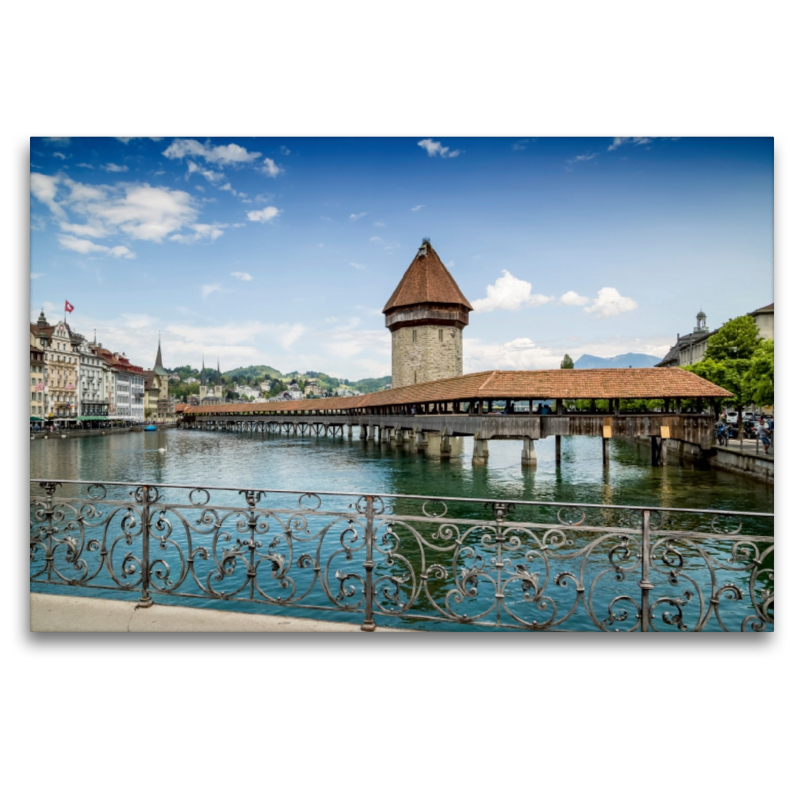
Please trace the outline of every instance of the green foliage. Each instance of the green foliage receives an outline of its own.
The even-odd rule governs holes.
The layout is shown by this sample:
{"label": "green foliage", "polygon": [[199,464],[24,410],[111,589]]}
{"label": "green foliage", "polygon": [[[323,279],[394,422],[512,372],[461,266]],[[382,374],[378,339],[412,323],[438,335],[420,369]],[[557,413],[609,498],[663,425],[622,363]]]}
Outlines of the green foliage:
{"label": "green foliage", "polygon": [[747,359],[725,359],[721,361],[715,361],[706,357],[703,361],[683,368],[731,392],[734,396],[730,403],[738,410],[753,402],[751,381],[747,378],[751,362]]}
{"label": "green foliage", "polygon": [[720,362],[728,360],[747,360],[752,358],[760,339],[757,326],[753,318],[747,315],[728,320],[715,334],[709,337],[704,359]]}
{"label": "green foliage", "polygon": [[562,360],[560,367],[562,369],[574,369],[574,362],[571,357],[566,353]]}
{"label": "green foliage", "polygon": [[755,403],[762,406],[772,406],[774,402],[774,340],[768,339],[759,342],[751,360],[747,378],[750,384],[750,392]]}
{"label": "green foliage", "polygon": [[254,365],[256,366],[240,367],[223,373],[224,376],[237,382],[248,384],[283,377],[281,372],[269,366],[263,365]]}

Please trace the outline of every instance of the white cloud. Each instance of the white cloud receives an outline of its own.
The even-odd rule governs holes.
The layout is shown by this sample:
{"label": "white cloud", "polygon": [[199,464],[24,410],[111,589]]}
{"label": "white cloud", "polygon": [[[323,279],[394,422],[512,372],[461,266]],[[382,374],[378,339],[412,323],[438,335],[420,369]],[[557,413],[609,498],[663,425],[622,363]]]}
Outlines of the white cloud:
{"label": "white cloud", "polygon": [[37,279],[43,276],[46,273],[40,273],[30,272],[30,279],[33,280]]}
{"label": "white cloud", "polygon": [[175,234],[169,237],[171,241],[174,241],[185,244],[191,244],[206,239],[213,241],[220,237],[224,234],[224,228],[229,226],[226,224],[202,224],[198,223],[187,226],[194,232],[190,234]]}
{"label": "white cloud", "polygon": [[[221,191],[229,191],[234,197],[247,198],[248,196],[247,194],[242,192],[238,192],[233,188],[229,182],[224,185],[217,188]],[[249,200],[246,202],[250,202]]]}
{"label": "white cloud", "polygon": [[201,291],[203,299],[205,299],[214,292],[219,291],[221,287],[219,284],[207,284],[201,286]]}
{"label": "white cloud", "polygon": [[122,257],[127,258],[134,258],[135,254],[126,247],[121,245],[112,248],[105,246],[96,244],[87,239],[80,239],[70,235],[60,235],[58,238],[59,243],[62,248],[71,250],[86,255],[93,253],[102,253],[118,258]]}
{"label": "white cloud", "polygon": [[594,159],[598,153],[586,153],[588,154],[579,155],[572,159],[568,159],[566,163],[572,164],[578,162],[588,161]]}
{"label": "white cloud", "polygon": [[580,306],[586,305],[589,301],[589,298],[578,295],[575,291],[568,291],[559,298],[559,305]]}
{"label": "white cloud", "polygon": [[208,162],[220,165],[241,165],[251,163],[262,155],[258,152],[249,152],[244,148],[235,144],[221,145],[212,147],[208,142],[204,144],[192,139],[177,139],[161,154],[169,158],[179,159],[189,156],[200,157]]}
{"label": "white cloud", "polygon": [[350,264],[353,267],[359,270],[364,270],[367,268],[366,265],[361,264],[353,261],[351,261]]}
{"label": "white cloud", "polygon": [[79,236],[85,236],[93,238],[102,238],[108,235],[108,231],[101,225],[97,224],[73,224],[62,221],[59,224],[61,230],[66,233],[70,233]]}
{"label": "white cloud", "polygon": [[653,139],[646,137],[614,137],[612,144],[608,147],[608,151],[612,151],[625,144],[631,143],[637,146],[650,143]]}
{"label": "white cloud", "polygon": [[457,150],[452,150],[448,147],[444,146],[440,143],[428,138],[420,141],[416,144],[424,149],[425,149],[429,157],[440,156],[444,158],[450,158],[458,156],[463,151]]}
{"label": "white cloud", "polygon": [[116,173],[127,172],[129,168],[127,165],[119,165],[112,163],[108,163],[100,168],[106,171]]}
{"label": "white cloud", "polygon": [[265,158],[260,171],[272,178],[275,178],[286,170],[274,162],[272,158]]}
{"label": "white cloud", "polygon": [[563,354],[556,354],[552,349],[539,346],[528,337],[523,337],[501,344],[494,343],[484,344],[479,340],[467,338],[464,342],[465,372],[469,372],[496,369],[520,370],[527,369],[550,369],[559,367]]}
{"label": "white cloud", "polygon": [[31,173],[30,179],[31,185],[31,192],[35,198],[47,206],[54,215],[60,217],[66,217],[66,213],[60,205],[55,202],[55,197],[58,191],[58,184],[60,180],[58,176],[49,176],[39,173]]}
{"label": "white cloud", "polygon": [[454,267],[456,262],[453,260],[449,260],[451,261],[446,262],[445,266],[449,268]]}
{"label": "white cloud", "polygon": [[358,213],[351,213],[349,217],[350,221],[356,221],[362,218],[368,214],[370,212],[362,212]]}
{"label": "white cloud", "polygon": [[414,212],[418,211],[425,207],[423,204],[421,204],[411,208],[411,211]]}
{"label": "white cloud", "polygon": [[282,212],[274,206],[268,206],[261,210],[252,211],[247,213],[247,219],[256,222],[270,222],[278,216]]}
{"label": "white cloud", "polygon": [[225,178],[224,172],[216,172],[209,169],[207,170],[200,167],[194,162],[188,160],[187,165],[188,170],[187,177],[193,173],[197,173],[203,176],[207,181],[213,185],[219,182]]}
{"label": "white cloud", "polygon": [[63,160],[67,160],[67,156],[65,154],[55,151],[52,155],[59,158]]}
{"label": "white cloud", "polygon": [[506,270],[502,270],[503,275],[496,280],[495,284],[486,287],[487,297],[472,302],[475,312],[480,313],[501,309],[508,310],[518,310],[523,307],[536,307],[553,300],[554,298],[539,294],[531,294],[532,284],[526,281],[516,278]]}
{"label": "white cloud", "polygon": [[253,281],[252,277],[249,273],[245,272],[240,272],[232,272],[231,275],[236,278],[242,281]]}
{"label": "white cloud", "polygon": [[385,222],[381,221],[377,221],[373,223],[374,227],[385,227]]}
{"label": "white cloud", "polygon": [[632,298],[622,297],[615,288],[605,287],[600,289],[597,296],[594,300],[591,305],[584,308],[585,312],[589,313],[601,318],[615,316],[621,313],[634,310],[639,306]]}
{"label": "white cloud", "polygon": [[382,237],[376,236],[372,236],[374,237],[370,237],[369,241],[372,242],[377,242],[379,243],[383,241]]}
{"label": "white cloud", "polygon": [[537,140],[534,138],[524,138],[515,142],[512,146],[512,150],[517,151],[521,151],[526,150],[527,144],[535,142]]}
{"label": "white cloud", "polygon": [[290,350],[294,342],[298,340],[303,335],[306,330],[305,326],[299,323],[291,326],[283,326],[287,329],[279,335],[278,338],[285,350]]}
{"label": "white cloud", "polygon": [[78,164],[75,166],[90,169],[94,170],[96,166],[83,162]]}
{"label": "white cloud", "polygon": [[284,145],[283,144],[280,148],[280,152],[284,155],[288,155],[292,152],[289,148]]}

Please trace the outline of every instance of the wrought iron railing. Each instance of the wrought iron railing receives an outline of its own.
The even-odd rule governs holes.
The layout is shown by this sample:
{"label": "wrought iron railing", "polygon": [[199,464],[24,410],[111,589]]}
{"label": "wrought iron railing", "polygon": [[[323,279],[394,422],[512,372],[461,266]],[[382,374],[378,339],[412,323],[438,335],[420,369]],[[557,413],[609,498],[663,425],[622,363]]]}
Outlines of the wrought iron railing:
{"label": "wrought iron railing", "polygon": [[394,618],[422,628],[488,627],[536,630],[672,631],[701,630],[773,630],[774,623],[773,515],[764,513],[424,497],[143,484],[31,480],[31,584],[52,584],[137,593],[140,606],[150,606],[155,599],[172,595],[187,604],[211,601],[246,602],[286,608],[342,612],[363,616],[362,630],[375,630],[376,620]]}

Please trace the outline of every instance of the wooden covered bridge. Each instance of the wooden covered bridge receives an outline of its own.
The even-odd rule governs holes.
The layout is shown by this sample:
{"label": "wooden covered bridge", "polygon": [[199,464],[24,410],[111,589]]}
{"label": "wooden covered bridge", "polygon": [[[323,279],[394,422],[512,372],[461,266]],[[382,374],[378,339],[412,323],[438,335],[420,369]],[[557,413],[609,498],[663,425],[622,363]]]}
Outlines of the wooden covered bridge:
{"label": "wooden covered bridge", "polygon": [[[522,465],[536,465],[535,440],[555,435],[556,459],[560,460],[561,436],[601,436],[604,463],[609,463],[608,441],[613,437],[651,437],[653,465],[663,463],[662,444],[665,439],[681,440],[708,451],[713,445],[716,410],[732,393],[680,368],[630,369],[488,371],[439,380],[354,397],[272,402],[177,406],[180,427],[191,429],[261,431],[312,434],[352,435],[356,425],[362,439],[374,438],[398,445],[413,443],[418,449],[437,450],[444,459],[451,454],[451,437],[474,437],[473,464],[487,463],[489,439],[522,439]],[[660,411],[648,410],[645,403],[635,401],[658,401]]]}

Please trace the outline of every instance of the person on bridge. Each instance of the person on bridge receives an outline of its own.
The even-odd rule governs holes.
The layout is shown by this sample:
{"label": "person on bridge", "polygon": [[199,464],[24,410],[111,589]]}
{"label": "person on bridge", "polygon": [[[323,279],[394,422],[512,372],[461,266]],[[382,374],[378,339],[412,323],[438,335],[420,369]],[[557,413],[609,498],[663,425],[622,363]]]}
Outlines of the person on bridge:
{"label": "person on bridge", "polygon": [[756,426],[756,434],[761,441],[764,447],[765,454],[769,454],[770,440],[768,431],[766,427],[764,426],[763,421],[759,421]]}

